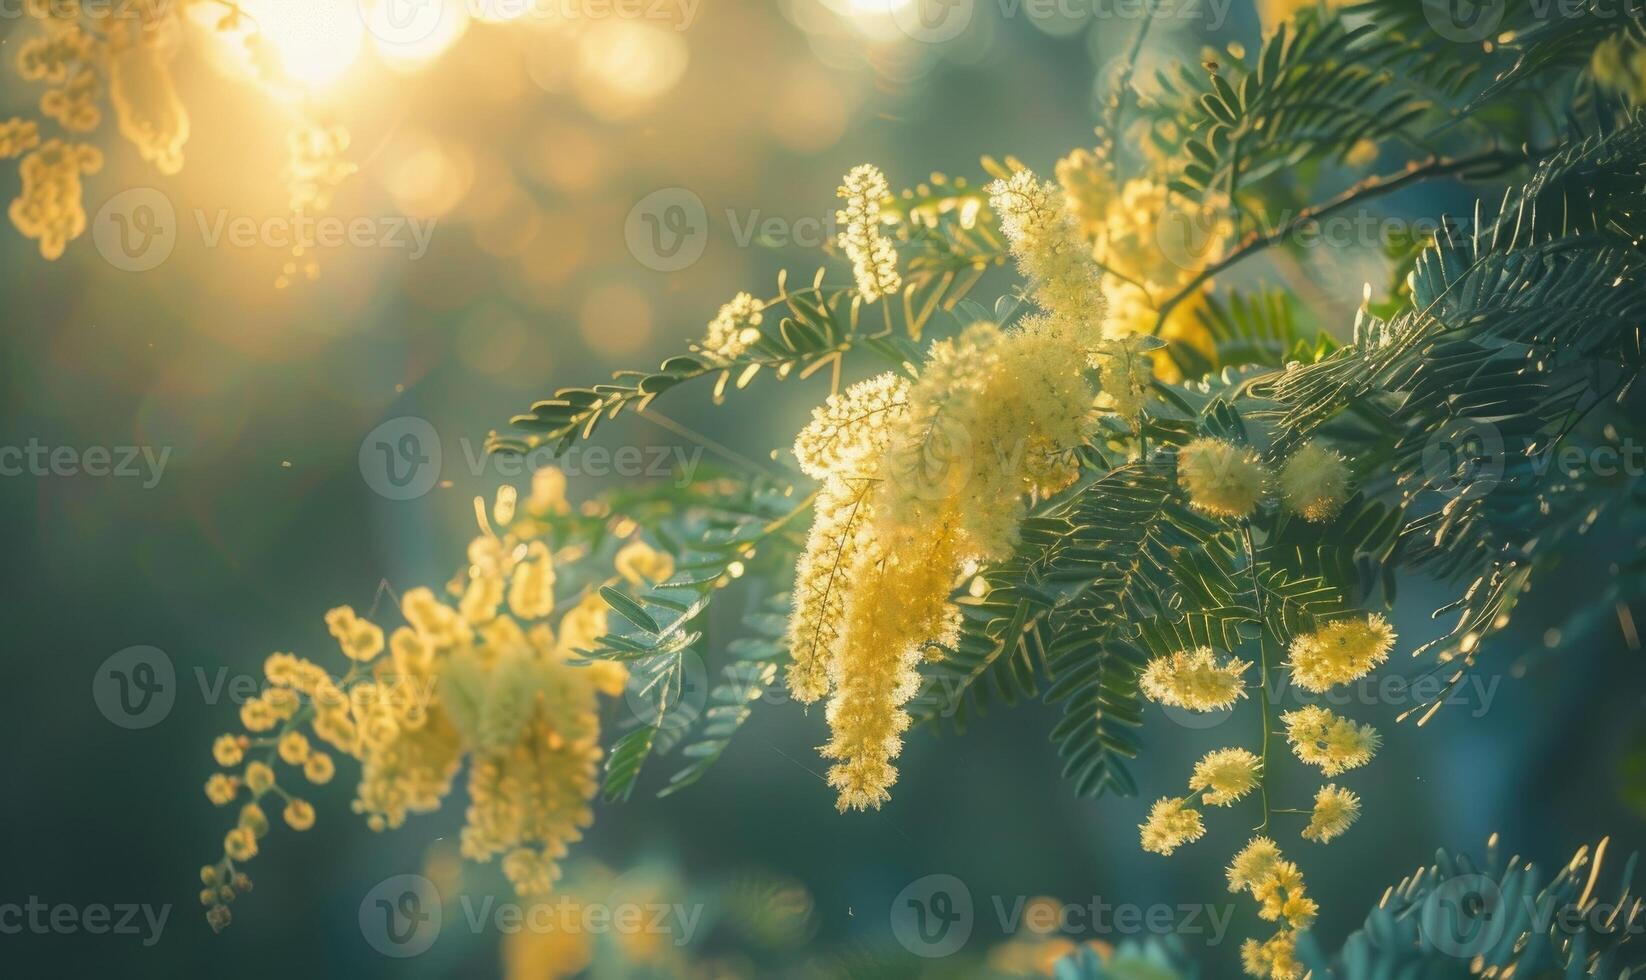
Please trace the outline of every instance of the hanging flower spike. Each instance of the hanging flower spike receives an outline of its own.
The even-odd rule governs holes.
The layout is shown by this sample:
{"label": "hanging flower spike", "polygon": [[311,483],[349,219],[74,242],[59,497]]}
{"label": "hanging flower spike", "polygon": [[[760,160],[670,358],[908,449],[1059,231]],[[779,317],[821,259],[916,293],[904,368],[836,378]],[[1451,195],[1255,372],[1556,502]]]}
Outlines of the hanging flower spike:
{"label": "hanging flower spike", "polygon": [[1259,784],[1262,766],[1260,758],[1244,748],[1215,749],[1196,763],[1188,785],[1191,790],[1203,791],[1202,799],[1207,805],[1230,806],[1251,792]]}
{"label": "hanging flower spike", "polygon": [[892,241],[880,233],[881,202],[890,195],[889,183],[883,173],[872,165],[866,164],[854,168],[845,177],[836,195],[847,201],[845,208],[838,211],[836,217],[842,228],[837,242],[852,264],[859,294],[864,301],[871,303],[882,297],[896,293],[901,287],[902,281],[897,269],[895,248]]}
{"label": "hanging flower spike", "polygon": [[1162,798],[1153,805],[1145,823],[1139,825],[1142,849],[1163,855],[1170,855],[1182,844],[1198,840],[1205,834],[1205,827],[1199,811],[1188,807],[1184,798]]}
{"label": "hanging flower spike", "polygon": [[1325,775],[1332,776],[1368,763],[1379,747],[1380,737],[1371,725],[1359,725],[1322,707],[1311,705],[1295,711],[1281,714],[1281,719],[1286,728],[1286,736],[1296,756],[1303,762],[1320,767]]}

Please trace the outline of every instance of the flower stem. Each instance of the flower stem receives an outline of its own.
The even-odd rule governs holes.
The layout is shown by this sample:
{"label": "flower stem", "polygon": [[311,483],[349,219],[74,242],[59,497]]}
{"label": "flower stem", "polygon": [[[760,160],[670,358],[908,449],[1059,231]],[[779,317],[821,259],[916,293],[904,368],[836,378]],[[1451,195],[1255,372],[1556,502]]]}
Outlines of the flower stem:
{"label": "flower stem", "polygon": [[1262,822],[1254,829],[1259,832],[1267,828],[1271,812],[1268,792],[1269,772],[1270,712],[1268,676],[1269,663],[1268,658],[1269,636],[1262,588],[1257,574],[1256,551],[1250,522],[1246,521],[1242,529],[1244,543],[1248,561],[1248,570],[1251,576],[1259,629],[1259,672],[1260,691],[1259,696],[1262,730],[1260,754],[1261,763],[1259,784],[1263,813]]}

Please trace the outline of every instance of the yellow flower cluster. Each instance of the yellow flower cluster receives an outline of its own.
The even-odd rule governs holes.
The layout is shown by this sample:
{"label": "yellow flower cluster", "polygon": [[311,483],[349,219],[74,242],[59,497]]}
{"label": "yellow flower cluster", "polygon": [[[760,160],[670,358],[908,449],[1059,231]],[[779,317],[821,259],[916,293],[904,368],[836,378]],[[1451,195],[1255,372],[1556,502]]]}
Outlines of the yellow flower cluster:
{"label": "yellow flower cluster", "polygon": [[1338,453],[1312,442],[1304,445],[1283,465],[1278,481],[1281,498],[1287,508],[1308,521],[1318,523],[1332,520],[1347,499],[1349,476],[1346,462]]}
{"label": "yellow flower cluster", "polygon": [[[1201,203],[1168,192],[1165,180],[1145,176],[1118,183],[1105,150],[1076,150],[1058,162],[1055,173],[1078,223],[1079,233],[1106,274],[1103,282],[1112,309],[1107,328],[1113,338],[1154,334],[1159,317],[1158,304],[1168,295],[1187,285],[1203,268],[1221,258],[1234,229],[1217,198]],[[1198,318],[1208,296],[1204,291],[1195,293],[1172,311],[1157,334],[1163,339],[1183,341],[1209,355],[1212,351],[1211,337]],[[1176,369],[1163,359],[1152,366],[1164,380],[1177,381]]]}
{"label": "yellow flower cluster", "polygon": [[1591,71],[1597,83],[1604,87],[1619,92],[1636,105],[1646,102],[1646,45],[1626,33],[1620,33],[1601,42],[1594,51],[1591,62]]}
{"label": "yellow flower cluster", "polygon": [[720,308],[716,316],[709,324],[702,345],[704,352],[721,361],[730,361],[744,353],[753,342],[759,338],[759,326],[762,321],[763,303],[747,292],[740,292]]}
{"label": "yellow flower cluster", "polygon": [[1266,494],[1270,475],[1254,450],[1215,438],[1198,438],[1181,447],[1178,454],[1178,480],[1187,491],[1191,506],[1212,516],[1235,519],[1247,517],[1255,510]]}
{"label": "yellow flower cluster", "polygon": [[102,168],[103,155],[96,147],[51,138],[24,156],[20,164],[21,192],[11,204],[8,213],[13,223],[24,235],[38,240],[41,255],[49,260],[62,256],[69,241],[83,233],[87,225],[80,175],[95,173]]}
{"label": "yellow flower cluster", "polygon": [[1187,806],[1187,798],[1161,798],[1152,807],[1145,823],[1140,825],[1141,843],[1144,850],[1170,856],[1180,845],[1200,839],[1206,831],[1200,812]]}
{"label": "yellow flower cluster", "polygon": [[1320,843],[1326,843],[1345,832],[1360,815],[1360,801],[1358,796],[1349,790],[1329,784],[1318,789],[1309,824],[1301,836]]}
{"label": "yellow flower cluster", "polygon": [[902,280],[897,268],[894,243],[880,231],[882,202],[891,195],[889,185],[883,173],[874,165],[863,164],[846,173],[836,195],[846,200],[846,206],[837,212],[836,218],[841,227],[838,237],[838,245],[852,263],[858,292],[864,301],[871,303],[882,297],[894,294],[901,288]]}
{"label": "yellow flower cluster", "polygon": [[[821,480],[812,530],[798,564],[789,639],[794,661],[787,678],[796,699],[809,702],[830,696],[826,715],[832,735],[822,754],[836,762],[828,775],[842,809],[879,806],[888,796],[908,716],[902,706],[917,692],[919,659],[936,655],[957,639],[958,611],[947,598],[969,563],[1006,557],[1014,545],[1028,498],[1058,493],[1079,476],[1073,452],[1088,437],[1095,394],[1085,376],[1085,357],[1070,355],[1089,348],[1104,307],[1084,251],[1069,252],[1057,267],[1032,265],[1067,224],[1065,212],[1041,203],[1014,211],[1007,230],[1029,276],[1037,281],[1036,303],[1045,311],[1006,331],[985,321],[932,345],[913,383],[889,374],[856,385],[818,409],[793,449],[803,471]],[[1029,176],[1022,187],[1057,197]]]}
{"label": "yellow flower cluster", "polygon": [[1066,317],[1082,328],[1095,328],[1104,322],[1106,307],[1101,274],[1079,232],[1076,216],[1065,206],[1064,195],[1055,182],[1041,182],[1032,171],[1017,170],[1008,180],[996,180],[988,186],[990,201],[1022,274],[1031,281],[1036,302],[1052,316]]}
{"label": "yellow flower cluster", "polygon": [[1200,647],[1153,658],[1146,665],[1139,682],[1144,695],[1162,704],[1195,711],[1212,711],[1229,707],[1246,695],[1243,676],[1252,664],[1234,657],[1220,661],[1209,647]]}
{"label": "yellow flower cluster", "polygon": [[1260,836],[1252,839],[1234,858],[1226,872],[1230,892],[1248,891],[1259,904],[1258,915],[1266,921],[1280,923],[1277,932],[1267,940],[1246,939],[1243,943],[1241,952],[1244,969],[1251,976],[1276,980],[1295,980],[1304,973],[1295,953],[1296,933],[1312,924],[1318,912],[1318,905],[1307,896],[1300,870],[1283,856],[1272,840]]}
{"label": "yellow flower cluster", "polygon": [[39,145],[40,139],[38,125],[35,121],[15,118],[0,121],[0,158],[8,159],[17,157]]}
{"label": "yellow flower cluster", "polygon": [[[541,619],[555,609],[553,560],[540,536],[548,528],[540,518],[562,504],[564,482],[537,481],[525,515],[516,520],[513,489],[500,492],[494,511],[504,533],[493,532],[477,502],[483,533],[470,544],[467,569],[448,588],[453,605],[426,588],[409,589],[399,603],[405,623],[386,638],[381,627],[344,606],[328,612],[325,622],[351,667],[340,678],[293,654],[275,653],[264,664],[269,688],[242,706],[241,721],[253,736],[223,735],[213,744],[213,759],[227,770],[209,778],[205,792],[216,805],[229,805],[244,791],[252,798],[224,842],[224,857],[215,874],[234,874],[234,864],[252,859],[269,825],[257,803],[271,793],[284,800],[283,819],[296,831],[313,827],[315,808],[283,787],[271,764],[276,761],[300,770],[308,781],[321,785],[332,780],[336,767],[320,743],[359,761],[361,773],[352,807],[375,831],[399,827],[410,814],[431,812],[444,803],[465,754],[470,758],[467,821],[462,833],[462,853],[478,861],[501,855],[505,874],[523,895],[546,892],[558,874],[558,863],[591,819],[599,757],[598,695],[619,695],[627,676],[622,666],[605,662],[574,665],[578,650],[593,647],[606,629],[605,604],[590,592],[561,617],[558,632]],[[622,549],[621,574],[667,577],[672,561],[636,541]],[[226,906],[212,902],[207,918],[219,929],[228,922]]]}
{"label": "yellow flower cluster", "polygon": [[[17,72],[24,80],[50,85],[38,101],[39,112],[67,134],[87,134],[99,128],[104,114],[99,102],[106,92],[122,134],[164,174],[179,170],[190,126],[169,69],[168,25],[180,23],[183,4],[138,4],[141,17],[113,19],[70,2],[29,1],[23,11],[40,33],[21,42],[16,57]],[[0,158],[10,158],[34,149],[22,162],[23,190],[8,212],[15,226],[26,236],[37,239],[42,256],[54,260],[86,226],[79,175],[100,170],[102,155],[97,148],[57,138],[40,145],[37,122],[16,119],[0,124]]]}
{"label": "yellow flower cluster", "polygon": [[1368,763],[1379,747],[1380,735],[1369,725],[1360,725],[1318,705],[1308,705],[1298,710],[1281,714],[1281,719],[1285,726],[1287,738],[1296,756],[1303,762],[1320,767],[1325,775],[1333,776]]}
{"label": "yellow flower cluster", "polygon": [[1396,638],[1394,630],[1383,616],[1374,614],[1333,621],[1313,632],[1296,636],[1291,643],[1289,664],[1294,679],[1303,689],[1316,693],[1324,693],[1334,685],[1349,683],[1362,677],[1387,660]]}
{"label": "yellow flower cluster", "polygon": [[1196,763],[1189,782],[1190,789],[1202,793],[1202,800],[1209,805],[1230,806],[1258,787],[1261,778],[1262,762],[1258,756],[1244,748],[1230,747],[1210,752]]}

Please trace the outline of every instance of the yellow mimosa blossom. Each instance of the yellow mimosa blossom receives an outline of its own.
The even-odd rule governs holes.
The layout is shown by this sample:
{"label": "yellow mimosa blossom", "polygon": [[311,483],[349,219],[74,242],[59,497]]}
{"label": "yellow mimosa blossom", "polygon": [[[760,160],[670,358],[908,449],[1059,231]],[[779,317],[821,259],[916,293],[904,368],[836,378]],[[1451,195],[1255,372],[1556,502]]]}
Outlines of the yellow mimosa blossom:
{"label": "yellow mimosa blossom", "polygon": [[226,734],[219,737],[213,744],[213,756],[218,765],[225,767],[238,766],[243,759],[243,755],[246,742],[244,738]]}
{"label": "yellow mimosa blossom", "polygon": [[1196,763],[1188,785],[1191,790],[1203,791],[1202,799],[1207,805],[1226,806],[1231,805],[1245,796],[1258,786],[1261,773],[1261,761],[1257,755],[1243,748],[1225,748],[1210,752]]}
{"label": "yellow mimosa blossom", "polygon": [[1322,707],[1312,705],[1281,715],[1287,738],[1296,756],[1303,762],[1320,767],[1325,775],[1332,776],[1367,763],[1374,755],[1380,743],[1379,734],[1369,725],[1359,725]]}
{"label": "yellow mimosa blossom", "polygon": [[652,585],[663,581],[673,574],[674,559],[669,553],[655,549],[638,538],[620,548],[614,558],[614,568],[625,581],[634,586]]}
{"label": "yellow mimosa blossom", "polygon": [[1303,968],[1296,956],[1296,934],[1294,930],[1281,930],[1265,941],[1259,942],[1253,938],[1244,940],[1241,949],[1243,967],[1249,976],[1271,980],[1296,980],[1303,975]]}
{"label": "yellow mimosa blossom", "polygon": [[1334,518],[1348,497],[1349,474],[1346,462],[1339,454],[1311,441],[1305,444],[1286,461],[1277,480],[1281,499],[1288,509],[1311,522],[1325,522]]}
{"label": "yellow mimosa blossom", "polygon": [[0,120],[0,159],[10,159],[21,155],[39,145],[39,133],[38,124],[33,120],[14,117],[6,120]]}
{"label": "yellow mimosa blossom", "polygon": [[10,220],[26,236],[38,240],[41,255],[48,260],[60,258],[69,242],[85,231],[88,220],[84,209],[81,175],[99,172],[103,163],[103,155],[96,147],[53,138],[45,141],[24,156],[20,165],[21,191],[9,207]]}
{"label": "yellow mimosa blossom", "polygon": [[902,286],[893,242],[880,232],[881,202],[890,195],[889,183],[883,173],[872,165],[865,164],[850,170],[836,194],[847,201],[845,207],[836,213],[841,230],[836,241],[852,264],[858,293],[865,302],[873,302],[882,297],[896,293]]}
{"label": "yellow mimosa blossom", "polygon": [[312,804],[302,799],[294,798],[288,802],[283,811],[283,818],[287,825],[294,830],[303,831],[310,829],[314,824],[316,815]]}
{"label": "yellow mimosa blossom", "polygon": [[509,609],[521,619],[535,619],[549,616],[554,610],[554,586],[556,579],[552,558],[543,542],[535,541],[528,545],[526,557],[514,567],[508,593]]}
{"label": "yellow mimosa blossom", "polygon": [[1242,518],[1250,515],[1266,495],[1269,475],[1255,451],[1217,438],[1198,438],[1181,447],[1178,454],[1178,480],[1187,491],[1191,506],[1215,517]]}
{"label": "yellow mimosa blossom", "polygon": [[891,438],[892,426],[907,414],[910,382],[890,371],[850,386],[841,393],[829,396],[825,404],[813,410],[811,421],[796,437],[792,451],[802,471],[816,479],[838,476],[865,475],[870,472]]}
{"label": "yellow mimosa blossom", "polygon": [[232,859],[236,861],[247,861],[256,856],[258,852],[258,846],[255,837],[251,831],[243,827],[236,827],[226,833],[224,841],[224,851]]}
{"label": "yellow mimosa blossom", "polygon": [[126,46],[111,58],[109,94],[121,132],[138,150],[142,158],[151,162],[162,174],[174,174],[182,170],[183,148],[190,134],[189,116],[178,96],[162,43],[145,39]]}
{"label": "yellow mimosa blossom", "polygon": [[1318,911],[1318,905],[1306,895],[1302,875],[1296,865],[1289,861],[1282,860],[1275,863],[1264,877],[1252,885],[1252,895],[1260,902],[1259,917],[1269,921],[1283,921],[1293,928],[1305,928],[1312,924]]}
{"label": "yellow mimosa blossom", "polygon": [[1195,841],[1204,835],[1205,827],[1199,812],[1187,806],[1185,798],[1160,798],[1152,807],[1145,823],[1140,825],[1141,846],[1144,850],[1169,856],[1182,844]]}
{"label": "yellow mimosa blossom", "polygon": [[741,356],[760,335],[758,328],[762,321],[763,303],[747,292],[739,292],[728,302],[723,305],[708,326],[702,345],[704,352],[719,360],[729,361]]}
{"label": "yellow mimosa blossom", "polygon": [[1229,707],[1245,695],[1243,675],[1251,667],[1251,663],[1232,657],[1220,662],[1210,648],[1202,647],[1153,658],[1146,665],[1140,679],[1140,686],[1146,697],[1163,704],[1198,711],[1210,711]]}
{"label": "yellow mimosa blossom", "polygon": [[307,757],[310,749],[308,740],[301,732],[294,730],[287,732],[279,738],[277,745],[277,752],[282,761],[294,766],[303,764]]}
{"label": "yellow mimosa blossom", "polygon": [[242,828],[249,830],[254,836],[260,838],[266,835],[269,829],[269,822],[266,814],[256,802],[250,802],[243,806],[240,813],[238,825]]}
{"label": "yellow mimosa blossom", "polygon": [[1226,872],[1229,892],[1238,892],[1251,889],[1259,882],[1267,878],[1276,864],[1282,860],[1281,853],[1275,843],[1267,837],[1259,836],[1251,839],[1234,857]]}
{"label": "yellow mimosa blossom", "polygon": [[327,783],[331,780],[335,772],[335,765],[331,757],[324,752],[312,751],[303,762],[304,775],[312,783],[319,785]]}
{"label": "yellow mimosa blossom", "polygon": [[1598,85],[1620,93],[1637,105],[1646,101],[1646,45],[1626,33],[1620,33],[1602,41],[1594,50],[1591,61],[1591,71]]}
{"label": "yellow mimosa blossom", "polygon": [[994,210],[1022,274],[1031,281],[1034,301],[1053,316],[1066,317],[1078,326],[1095,328],[1104,321],[1105,305],[1100,272],[1080,234],[1077,218],[1065,205],[1064,195],[1055,182],[1041,182],[1032,171],[1019,170],[1008,180],[997,180],[989,185],[990,206]]}
{"label": "yellow mimosa blossom", "polygon": [[1313,632],[1296,636],[1291,643],[1288,662],[1298,686],[1315,693],[1323,693],[1334,685],[1346,683],[1359,679],[1387,660],[1396,638],[1393,628],[1382,615],[1374,613],[1361,617],[1354,617],[1333,621]]}
{"label": "yellow mimosa blossom", "polygon": [[243,775],[246,786],[255,795],[260,795],[272,788],[275,782],[275,777],[273,771],[268,765],[260,761],[254,761],[246,765]]}
{"label": "yellow mimosa blossom", "polygon": [[533,516],[539,519],[564,515],[570,512],[570,505],[566,494],[568,483],[565,473],[557,467],[550,466],[539,469],[533,473],[530,492],[526,502],[526,510]]}
{"label": "yellow mimosa blossom", "polygon": [[352,608],[345,606],[328,611],[325,618],[328,629],[337,640],[344,654],[351,659],[362,662],[369,662],[384,649],[384,635],[382,629],[375,624],[358,617]]}
{"label": "yellow mimosa blossom", "polygon": [[221,806],[225,805],[232,801],[237,793],[239,784],[235,778],[221,773],[215,773],[206,780],[205,791],[208,798],[214,805]]}
{"label": "yellow mimosa blossom", "polygon": [[1304,838],[1321,843],[1326,843],[1346,831],[1357,818],[1360,812],[1360,800],[1352,791],[1328,784],[1317,792],[1309,824],[1302,834]]}

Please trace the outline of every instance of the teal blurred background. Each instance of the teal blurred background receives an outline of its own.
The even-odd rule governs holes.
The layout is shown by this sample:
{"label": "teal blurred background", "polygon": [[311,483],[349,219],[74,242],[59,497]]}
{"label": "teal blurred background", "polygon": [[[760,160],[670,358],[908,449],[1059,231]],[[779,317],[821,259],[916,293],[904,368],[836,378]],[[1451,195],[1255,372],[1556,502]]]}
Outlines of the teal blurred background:
{"label": "teal blurred background", "polygon": [[[156,269],[126,272],[85,234],[53,263],[8,227],[1,233],[3,446],[144,447],[169,454],[159,479],[28,475],[0,477],[7,583],[7,683],[0,687],[1,903],[172,905],[158,940],[87,934],[0,934],[0,972],[18,976],[488,976],[504,969],[496,929],[469,930],[451,909],[436,947],[414,960],[381,957],[361,933],[359,905],[378,882],[440,862],[463,818],[459,791],[444,812],[378,836],[347,811],[349,770],[312,795],[321,817],[306,835],[275,829],[228,931],[213,936],[195,902],[197,868],[217,855],[226,818],[202,797],[213,736],[234,726],[235,704],[212,693],[219,678],[256,674],[269,651],[329,656],[324,610],[448,579],[473,528],[471,497],[492,494],[504,476],[477,456],[486,433],[558,385],[590,383],[682,350],[734,291],[770,295],[779,268],[810,278],[816,251],[743,233],[758,219],[803,239],[831,217],[839,174],[873,160],[901,187],[938,170],[977,178],[980,155],[1012,153],[1043,173],[1069,148],[1091,143],[1103,70],[1129,43],[1136,20],[981,5],[965,36],[933,46],[888,33],[872,2],[717,3],[704,3],[688,29],[604,37],[605,24],[476,24],[421,70],[396,75],[363,56],[317,103],[350,131],[358,172],[338,189],[332,215],[434,221],[427,255],[389,248],[319,249],[316,274],[276,288],[289,257],[281,246],[209,247],[195,216],[279,216],[284,206],[285,129],[294,107],[238,84],[186,49],[174,66],[193,126],[182,173],[161,177],[110,137],[104,171],[85,180],[88,216],[128,187],[156,189],[179,219],[175,249]],[[765,705],[702,784],[679,796],[603,806],[578,856],[665,881],[664,891],[724,905],[738,882],[782,882],[796,932],[755,953],[732,926],[705,931],[693,959],[770,972],[972,973],[977,959],[920,961],[897,946],[889,924],[894,896],[927,874],[963,880],[980,910],[966,953],[979,958],[1006,939],[990,897],[1234,906],[1228,938],[1183,937],[1214,977],[1234,975],[1236,941],[1256,927],[1251,908],[1226,902],[1221,865],[1246,837],[1237,820],[1214,821],[1207,840],[1168,861],[1138,851],[1136,823],[1224,733],[1185,729],[1151,707],[1136,799],[1076,800],[1046,739],[1056,713],[1031,705],[986,717],[962,738],[912,734],[894,800],[879,813],[837,816],[814,749],[825,738],[821,712]],[[1368,814],[1328,855],[1295,843],[1329,940],[1343,937],[1385,889],[1442,847],[1478,850],[1489,833],[1548,866],[1608,833],[1626,850],[1642,841],[1642,664],[1610,614],[1552,646],[1546,631],[1597,589],[1577,574],[1543,584],[1484,671],[1486,688],[1417,729],[1383,705],[1349,710],[1384,730],[1385,752],[1353,781]],[[673,419],[753,460],[786,443],[827,390],[820,379],[757,384],[714,409],[705,390],[680,390],[658,405]],[[442,484],[412,500],[385,499],[361,476],[361,441],[380,424],[407,415],[427,420],[443,448]],[[175,702],[162,721],[137,731],[111,724],[92,696],[99,665],[137,644],[160,648],[175,667]],[[701,258],[681,271],[656,271],[624,235],[635,202],[672,187],[701,199],[707,223]],[[1316,312],[1344,335],[1364,281],[1382,282],[1379,255],[1320,249],[1274,275],[1309,278],[1341,305]],[[1207,40],[1256,42],[1257,14],[1239,0],[1214,33],[1203,18],[1161,23],[1147,57],[1195,59]],[[1397,624],[1406,648],[1443,631],[1421,615],[1434,588],[1410,581]],[[669,430],[630,418],[603,430],[606,445],[688,446]],[[1455,187],[1389,204],[1419,214],[1468,206],[1469,195]],[[455,886],[468,896],[508,895],[494,867],[467,867]],[[5,75],[0,117],[28,108],[36,91]],[[572,480],[574,502],[604,482],[589,475]],[[0,193],[15,194],[16,172],[5,167]]]}

